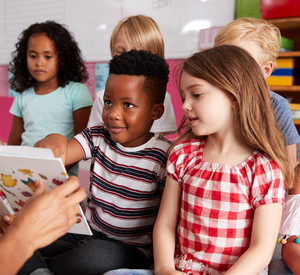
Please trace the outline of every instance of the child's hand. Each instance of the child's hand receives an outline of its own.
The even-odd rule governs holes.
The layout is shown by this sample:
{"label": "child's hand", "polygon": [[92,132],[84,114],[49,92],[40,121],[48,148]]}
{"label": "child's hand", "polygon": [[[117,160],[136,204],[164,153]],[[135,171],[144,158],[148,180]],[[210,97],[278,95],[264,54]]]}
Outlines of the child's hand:
{"label": "child's hand", "polygon": [[48,148],[52,149],[53,153],[54,153],[55,157],[59,157],[62,158],[63,162],[65,163],[67,151],[67,141],[65,137],[61,135],[57,134],[50,134],[43,139],[35,143],[34,147]]}

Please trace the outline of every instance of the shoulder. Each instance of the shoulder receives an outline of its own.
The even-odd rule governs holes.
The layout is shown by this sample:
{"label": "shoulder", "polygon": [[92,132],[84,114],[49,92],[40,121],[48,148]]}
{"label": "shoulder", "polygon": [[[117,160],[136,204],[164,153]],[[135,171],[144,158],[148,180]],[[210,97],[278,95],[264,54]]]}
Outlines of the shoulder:
{"label": "shoulder", "polygon": [[277,178],[283,178],[283,176],[279,167],[275,161],[268,156],[258,151],[255,151],[252,155],[251,162],[252,160],[252,164],[248,165],[251,167],[252,171],[256,176],[264,178],[269,182],[270,182]]}
{"label": "shoulder", "polygon": [[71,91],[88,91],[88,89],[86,85],[84,84],[83,83],[70,81],[65,87],[62,87],[66,90]]}
{"label": "shoulder", "polygon": [[85,132],[94,137],[100,136],[105,137],[105,138],[110,137],[108,130],[106,129],[102,126],[93,126],[95,127],[85,128],[84,130]]}
{"label": "shoulder", "polygon": [[76,110],[83,107],[92,106],[93,102],[93,100],[87,87],[85,84],[77,82],[72,82],[72,81],[64,87],[62,87],[63,95],[65,99],[70,101],[74,108],[74,110]]}
{"label": "shoulder", "polygon": [[156,135],[158,136],[155,136],[155,140],[154,147],[158,147],[166,150],[167,151],[170,146],[171,142],[167,139],[164,137],[160,135]]}
{"label": "shoulder", "polygon": [[76,135],[76,139],[83,143],[88,143],[97,146],[101,143],[101,141],[105,140],[109,142],[110,140],[112,144],[113,142],[110,137],[109,132],[102,126],[94,126],[96,127],[86,128],[80,133]]}
{"label": "shoulder", "polygon": [[188,140],[182,141],[176,144],[174,147],[171,152],[180,151],[184,152],[188,154],[195,151],[199,150],[203,150],[203,149],[205,142],[203,139],[191,139],[193,140]]}
{"label": "shoulder", "polygon": [[273,106],[275,110],[278,109],[291,109],[289,108],[289,104],[288,102],[285,98],[278,94],[272,91],[268,91],[270,92],[270,96]]}
{"label": "shoulder", "polygon": [[21,100],[30,100],[34,97],[37,97],[38,98],[34,92],[34,89],[32,88],[28,88],[30,89],[27,89],[20,93],[21,92],[16,92],[14,98],[14,99],[18,101]]}
{"label": "shoulder", "polygon": [[261,205],[266,204],[275,203],[279,203],[283,204],[285,193],[285,183],[283,175],[280,169],[276,163],[269,157],[259,152],[255,152],[253,156],[255,160],[254,164],[252,168],[252,173],[251,178],[248,172],[248,178],[251,185],[251,193],[253,198],[252,202],[254,209]]}
{"label": "shoulder", "polygon": [[104,88],[103,90],[98,91],[96,95],[96,98],[101,98],[101,100],[104,94],[104,90],[105,92]]}
{"label": "shoulder", "polygon": [[183,164],[190,161],[190,159],[194,158],[196,154],[197,155],[202,155],[203,150],[205,143],[204,139],[191,139],[193,140],[182,141],[176,144],[172,150],[171,151],[169,157],[169,162],[175,162]]}

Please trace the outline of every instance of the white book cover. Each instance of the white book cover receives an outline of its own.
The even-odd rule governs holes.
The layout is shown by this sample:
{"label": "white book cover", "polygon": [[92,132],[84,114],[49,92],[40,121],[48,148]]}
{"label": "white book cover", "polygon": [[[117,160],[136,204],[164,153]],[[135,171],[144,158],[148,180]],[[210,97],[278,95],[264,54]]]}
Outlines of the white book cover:
{"label": "white book cover", "polygon": [[[20,146],[0,146],[0,215],[7,214],[13,215],[18,212],[29,198],[30,198],[35,190],[35,186],[34,181],[38,179],[42,179],[45,185],[47,192],[57,186],[62,184],[67,180],[68,176],[62,160],[59,158],[55,158],[51,149]],[[78,216],[78,222],[70,228],[69,233],[92,235],[92,233],[88,225],[81,207]]]}

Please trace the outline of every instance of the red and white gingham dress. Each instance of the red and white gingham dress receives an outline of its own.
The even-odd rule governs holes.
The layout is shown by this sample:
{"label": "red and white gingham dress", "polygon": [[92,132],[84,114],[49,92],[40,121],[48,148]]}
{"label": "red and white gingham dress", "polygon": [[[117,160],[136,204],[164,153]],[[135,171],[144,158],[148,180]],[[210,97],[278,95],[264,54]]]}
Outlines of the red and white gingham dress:
{"label": "red and white gingham dress", "polygon": [[183,142],[175,146],[169,157],[167,169],[168,175],[182,184],[183,191],[182,193],[180,214],[177,234],[178,238],[178,249],[175,254],[175,262],[176,268],[190,274],[219,274],[227,271],[249,247],[254,210],[263,204],[284,203],[285,187],[283,176],[276,163],[261,153],[256,151],[239,165],[233,166],[202,161],[203,148],[205,144],[204,140],[197,139]]}

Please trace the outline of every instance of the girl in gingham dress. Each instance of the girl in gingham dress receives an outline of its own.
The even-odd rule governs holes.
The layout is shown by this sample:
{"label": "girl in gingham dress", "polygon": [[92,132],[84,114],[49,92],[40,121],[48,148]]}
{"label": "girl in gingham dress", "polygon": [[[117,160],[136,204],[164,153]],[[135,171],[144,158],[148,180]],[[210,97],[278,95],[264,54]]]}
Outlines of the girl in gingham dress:
{"label": "girl in gingham dress", "polygon": [[197,53],[185,61],[182,67],[179,83],[185,117],[178,138],[171,147],[167,168],[168,175],[162,201],[154,230],[154,248],[155,274],[173,274],[182,272],[190,274],[267,274],[267,267],[274,249],[279,228],[286,187],[292,187],[293,169],[288,160],[284,141],[276,123],[267,87],[260,68],[254,59],[245,51],[235,46],[224,45]]}

